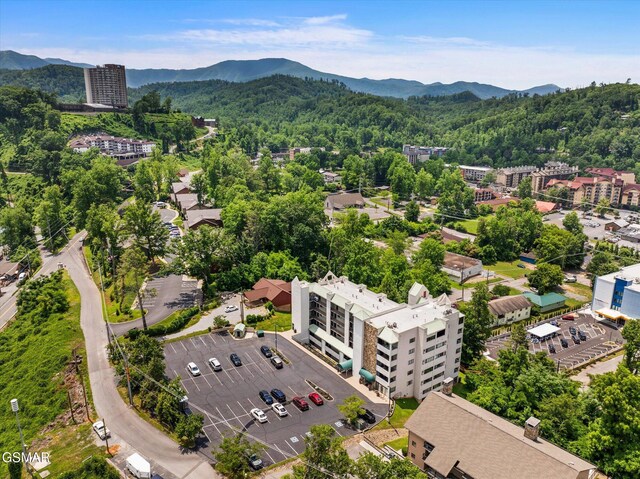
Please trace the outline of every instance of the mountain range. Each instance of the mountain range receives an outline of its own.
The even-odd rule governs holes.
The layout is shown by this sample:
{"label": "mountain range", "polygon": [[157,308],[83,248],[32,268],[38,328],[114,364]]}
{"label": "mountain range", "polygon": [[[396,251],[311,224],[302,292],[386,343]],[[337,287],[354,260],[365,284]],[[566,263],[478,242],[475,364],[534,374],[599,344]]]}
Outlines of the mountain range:
{"label": "mountain range", "polygon": [[[449,84],[437,83],[425,84],[414,80],[394,79],[375,80],[367,78],[354,78],[317,71],[298,62],[282,58],[268,58],[256,60],[228,60],[206,67],[190,69],[126,69],[128,86],[133,88],[153,83],[181,82],[211,80],[223,80],[233,82],[246,82],[274,75],[286,75],[302,78],[342,82],[352,91],[390,97],[407,98],[411,96],[444,96],[468,91],[483,99],[494,97],[500,98],[512,93],[533,94],[543,95],[555,92],[561,88],[553,84],[536,86],[525,90],[511,90],[488,84],[460,81]],[[0,69],[9,70],[30,70],[53,64],[73,66],[83,68],[91,65],[54,58],[41,58],[31,55],[25,55],[10,50],[0,51]]]}

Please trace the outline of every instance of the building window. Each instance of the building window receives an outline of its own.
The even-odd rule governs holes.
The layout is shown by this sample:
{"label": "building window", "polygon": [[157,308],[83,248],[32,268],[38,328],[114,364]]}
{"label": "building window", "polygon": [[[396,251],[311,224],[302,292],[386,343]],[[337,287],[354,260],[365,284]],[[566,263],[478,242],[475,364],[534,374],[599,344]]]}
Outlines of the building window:
{"label": "building window", "polygon": [[416,446],[416,442],[414,441],[411,442],[411,443],[414,448]]}
{"label": "building window", "polygon": [[414,363],[414,359],[412,359],[408,361],[408,365],[412,365]]}
{"label": "building window", "polygon": [[395,365],[393,366],[391,366],[390,371],[391,372],[395,372],[397,368],[397,366]]}
{"label": "building window", "polygon": [[437,337],[441,337],[445,335],[446,331],[444,330],[442,330],[437,333]]}
{"label": "building window", "polygon": [[408,354],[414,354],[415,352],[415,348],[413,348],[409,350]]}
{"label": "building window", "polygon": [[408,380],[410,381],[407,381],[407,386],[408,386],[412,385],[413,381],[412,380]]}
{"label": "building window", "polygon": [[433,335],[429,336],[426,341],[428,342],[433,340],[437,337],[436,336],[434,333]]}
{"label": "building window", "polygon": [[458,334],[462,334],[463,328],[459,328],[458,330]]}
{"label": "building window", "polygon": [[413,453],[411,453],[411,458],[414,459],[415,459],[415,454]]}
{"label": "building window", "polygon": [[464,317],[462,316],[460,316],[458,322],[459,326],[461,323],[462,325],[464,321]]}
{"label": "building window", "polygon": [[458,338],[456,342],[456,344],[460,344],[462,340],[462,338]]}
{"label": "building window", "polygon": [[411,371],[408,371],[407,375],[409,376],[413,375],[414,370],[409,370]]}
{"label": "building window", "polygon": [[456,353],[460,353],[461,349],[462,348],[457,348],[456,351]]}
{"label": "building window", "polygon": [[391,387],[389,390],[390,393],[394,393],[396,391],[396,387]]}
{"label": "building window", "polygon": [[391,361],[395,361],[397,358],[397,354],[395,354],[391,356]]}
{"label": "building window", "polygon": [[413,343],[415,342],[415,337],[410,338],[410,341],[408,342]]}

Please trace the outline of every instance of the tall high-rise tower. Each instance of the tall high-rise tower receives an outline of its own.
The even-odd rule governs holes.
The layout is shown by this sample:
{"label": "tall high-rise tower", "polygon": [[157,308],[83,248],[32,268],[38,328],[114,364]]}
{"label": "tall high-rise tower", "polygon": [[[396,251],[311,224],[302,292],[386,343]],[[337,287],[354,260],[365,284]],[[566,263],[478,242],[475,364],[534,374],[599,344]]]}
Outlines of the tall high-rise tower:
{"label": "tall high-rise tower", "polygon": [[106,64],[103,66],[97,66],[93,68],[84,68],[84,74],[87,103],[95,103],[102,104],[119,108],[124,108],[128,107],[125,69],[124,65]]}

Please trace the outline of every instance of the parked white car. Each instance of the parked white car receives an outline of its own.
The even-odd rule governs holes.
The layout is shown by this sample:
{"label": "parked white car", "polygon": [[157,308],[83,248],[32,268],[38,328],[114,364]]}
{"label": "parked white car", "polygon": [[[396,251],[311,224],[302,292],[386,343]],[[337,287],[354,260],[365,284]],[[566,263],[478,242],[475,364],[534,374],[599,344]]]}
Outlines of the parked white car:
{"label": "parked white car", "polygon": [[267,417],[265,413],[261,410],[257,408],[253,408],[250,412],[254,419],[261,423],[263,423],[267,422]]}
{"label": "parked white car", "polygon": [[234,305],[229,305],[225,307],[225,313],[234,312],[234,311],[238,311],[238,306]]}
{"label": "parked white car", "polygon": [[93,429],[101,440],[105,440],[107,438],[111,437],[111,435],[109,429],[105,427],[105,425],[103,421],[98,421],[94,423],[93,424]]}
{"label": "parked white car", "polygon": [[278,403],[273,403],[272,408],[280,417],[284,417],[288,415],[288,411],[286,409],[282,404]]}
{"label": "parked white car", "polygon": [[190,362],[187,366],[188,371],[194,376],[199,376],[201,373],[198,367],[194,362]]}
{"label": "parked white car", "polygon": [[222,366],[218,359],[216,358],[210,358],[208,361],[214,371],[220,371],[222,370]]}

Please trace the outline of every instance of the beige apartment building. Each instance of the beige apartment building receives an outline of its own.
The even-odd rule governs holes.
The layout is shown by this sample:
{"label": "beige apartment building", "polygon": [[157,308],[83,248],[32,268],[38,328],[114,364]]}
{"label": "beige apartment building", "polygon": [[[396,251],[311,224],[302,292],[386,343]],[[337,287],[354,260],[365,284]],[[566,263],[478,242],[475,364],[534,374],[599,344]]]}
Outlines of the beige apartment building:
{"label": "beige apartment building", "polygon": [[86,99],[88,104],[99,104],[119,108],[128,108],[127,88],[125,70],[124,65],[106,64],[103,66],[97,66],[93,68],[84,68],[84,75],[86,94]]}

